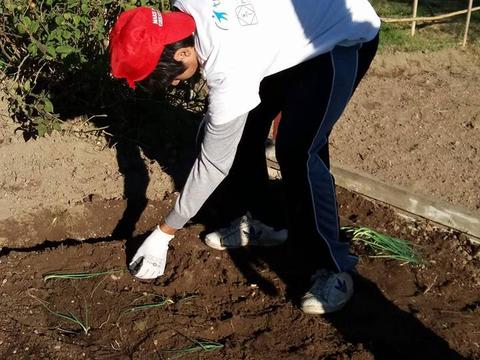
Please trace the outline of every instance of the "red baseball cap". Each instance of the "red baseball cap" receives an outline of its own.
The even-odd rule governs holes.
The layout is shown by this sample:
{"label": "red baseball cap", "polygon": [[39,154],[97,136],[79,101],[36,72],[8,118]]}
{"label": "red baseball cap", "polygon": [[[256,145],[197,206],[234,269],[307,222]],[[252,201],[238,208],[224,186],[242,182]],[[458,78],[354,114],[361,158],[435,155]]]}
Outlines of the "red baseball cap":
{"label": "red baseball cap", "polygon": [[153,72],[161,56],[165,45],[184,39],[191,35],[195,29],[195,23],[193,17],[182,12],[170,12],[164,13],[149,7],[138,7],[124,12],[119,16],[110,34],[110,58],[112,75],[117,78],[125,78],[131,88],[135,89],[135,81],[139,81],[144,79]]}

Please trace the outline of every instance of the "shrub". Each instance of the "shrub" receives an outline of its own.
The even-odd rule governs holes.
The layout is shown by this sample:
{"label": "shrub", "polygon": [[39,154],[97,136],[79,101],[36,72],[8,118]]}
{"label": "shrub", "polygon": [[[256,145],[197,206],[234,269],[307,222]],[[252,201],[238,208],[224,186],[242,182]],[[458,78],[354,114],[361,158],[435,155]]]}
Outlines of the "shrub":
{"label": "shrub", "polygon": [[142,5],[149,5],[165,10],[169,8],[169,1],[134,0],[2,0],[0,4],[0,15],[2,19],[0,31],[0,67],[4,89],[11,113],[20,126],[27,138],[48,133],[59,127],[61,119],[76,112],[80,107],[85,114],[89,108],[103,105],[111,99],[117,99],[130,91],[122,84],[110,79],[108,65],[108,38],[109,30],[120,12],[129,8]]}

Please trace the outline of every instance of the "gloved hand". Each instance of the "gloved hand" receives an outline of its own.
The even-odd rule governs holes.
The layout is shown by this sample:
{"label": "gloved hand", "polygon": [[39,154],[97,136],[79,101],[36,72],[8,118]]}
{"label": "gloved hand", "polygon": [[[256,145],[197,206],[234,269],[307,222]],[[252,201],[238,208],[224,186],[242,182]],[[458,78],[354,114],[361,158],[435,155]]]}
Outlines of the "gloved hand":
{"label": "gloved hand", "polygon": [[137,251],[129,265],[129,268],[136,277],[142,279],[153,279],[163,275],[166,263],[169,242],[175,235],[170,235],[164,232],[157,226],[157,227],[144,241]]}

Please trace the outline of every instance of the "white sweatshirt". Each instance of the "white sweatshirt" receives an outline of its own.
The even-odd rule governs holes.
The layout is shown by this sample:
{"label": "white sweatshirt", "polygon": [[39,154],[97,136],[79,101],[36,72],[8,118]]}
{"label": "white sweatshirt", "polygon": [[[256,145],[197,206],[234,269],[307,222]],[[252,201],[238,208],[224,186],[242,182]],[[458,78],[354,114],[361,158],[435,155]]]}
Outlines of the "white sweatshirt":
{"label": "white sweatshirt", "polygon": [[193,16],[196,23],[195,46],[209,90],[209,105],[207,113],[205,137],[202,144],[202,150],[193,167],[186,184],[173,210],[166,219],[167,224],[175,228],[181,228],[199,209],[227,174],[232,164],[248,113],[260,103],[259,90],[260,83],[264,77],[287,69],[331,50],[337,45],[348,46],[373,39],[379,31],[380,20],[368,0],[176,0],[173,6]]}

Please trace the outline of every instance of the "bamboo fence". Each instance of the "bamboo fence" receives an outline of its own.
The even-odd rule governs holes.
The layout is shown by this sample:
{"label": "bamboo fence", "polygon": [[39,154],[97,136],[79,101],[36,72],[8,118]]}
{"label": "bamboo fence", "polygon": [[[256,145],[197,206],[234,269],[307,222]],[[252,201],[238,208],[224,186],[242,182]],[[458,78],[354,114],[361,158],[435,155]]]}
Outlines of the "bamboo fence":
{"label": "bamboo fence", "polygon": [[476,11],[480,11],[480,6],[473,7],[473,0],[468,0],[468,8],[464,10],[461,10],[440,15],[424,17],[417,17],[418,4],[418,0],[413,0],[413,13],[411,18],[388,18],[382,17],[381,20],[386,23],[406,23],[411,22],[411,35],[414,36],[417,22],[421,21],[426,22],[435,21],[452,17],[464,14],[467,14],[463,41],[461,46],[465,47],[467,42],[468,37],[468,33],[471,19],[471,14]]}

